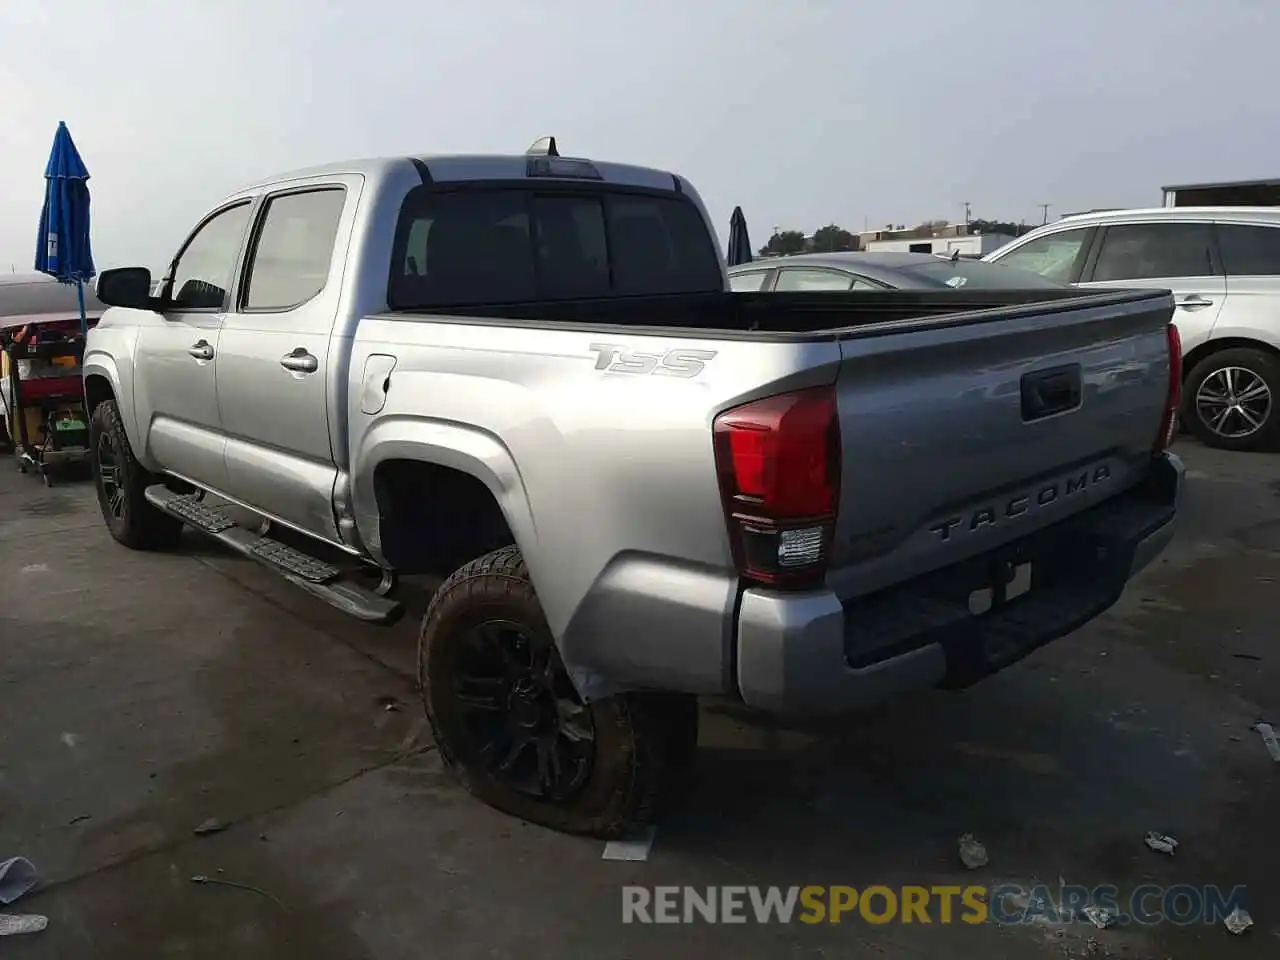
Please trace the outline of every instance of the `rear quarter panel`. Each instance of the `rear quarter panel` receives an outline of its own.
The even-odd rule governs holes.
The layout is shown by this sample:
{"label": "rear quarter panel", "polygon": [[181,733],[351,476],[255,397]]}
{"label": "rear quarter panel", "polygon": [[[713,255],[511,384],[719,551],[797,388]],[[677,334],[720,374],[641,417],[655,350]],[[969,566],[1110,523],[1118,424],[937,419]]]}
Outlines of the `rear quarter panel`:
{"label": "rear quarter panel", "polygon": [[1226,300],[1212,332],[1213,339],[1238,338],[1258,341],[1280,350],[1280,276],[1228,276],[1226,280]]}
{"label": "rear quarter panel", "polygon": [[[678,675],[700,692],[717,692],[725,685],[736,584],[722,509],[712,446],[712,420],[726,406],[786,389],[833,382],[840,356],[836,343],[785,344],[490,325],[460,320],[371,317],[362,321],[353,347],[350,413],[353,473],[352,492],[360,539],[381,556],[373,473],[385,459],[407,456],[458,467],[483,479],[506,513],[566,662],[581,685],[590,673],[664,685]],[[359,381],[370,356],[397,357],[385,406],[373,416],[361,412]],[[693,376],[665,375],[637,355],[702,350],[703,368]],[[683,664],[664,663],[659,654],[671,644],[652,642],[675,632],[685,640]]]}

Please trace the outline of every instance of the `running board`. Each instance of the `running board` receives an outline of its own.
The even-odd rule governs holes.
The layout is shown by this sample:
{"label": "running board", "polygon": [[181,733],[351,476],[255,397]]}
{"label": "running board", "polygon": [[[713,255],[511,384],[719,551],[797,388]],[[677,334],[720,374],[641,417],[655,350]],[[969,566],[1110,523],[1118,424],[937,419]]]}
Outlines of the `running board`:
{"label": "running board", "polygon": [[159,483],[145,489],[146,500],[158,509],[242,555],[258,561],[290,582],[345,613],[363,621],[387,625],[398,620],[405,611],[402,604],[343,578],[343,571],[338,567],[270,537],[239,527],[231,516],[218,507],[197,499],[199,494],[178,494]]}

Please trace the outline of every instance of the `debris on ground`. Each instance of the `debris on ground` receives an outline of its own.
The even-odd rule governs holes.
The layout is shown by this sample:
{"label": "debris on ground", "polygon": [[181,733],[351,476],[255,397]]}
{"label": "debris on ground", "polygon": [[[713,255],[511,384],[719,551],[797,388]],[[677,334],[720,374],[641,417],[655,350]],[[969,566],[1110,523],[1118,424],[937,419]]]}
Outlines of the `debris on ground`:
{"label": "debris on ground", "polygon": [[988,855],[985,847],[970,834],[966,833],[958,838],[958,844],[959,856],[963,864],[970,869],[978,869],[988,864]]}
{"label": "debris on ground", "polygon": [[388,712],[395,712],[399,711],[401,707],[399,699],[395,696],[385,695],[377,698],[378,705]]}
{"label": "debris on ground", "polygon": [[1114,911],[1091,904],[1083,907],[1082,912],[1086,918],[1092,922],[1098,929],[1105,929],[1115,923],[1117,919],[1117,915]]}
{"label": "debris on ground", "polygon": [[602,860],[625,861],[647,861],[656,835],[656,828],[650,827],[635,838],[607,841],[602,856]]}
{"label": "debris on ground", "polygon": [[1280,744],[1275,731],[1271,724],[1264,722],[1258,722],[1253,728],[1262,738],[1265,746],[1273,761],[1280,762]]}
{"label": "debris on ground", "polygon": [[38,875],[34,866],[28,859],[18,856],[0,862],[0,904],[12,904],[32,889],[38,881]]}
{"label": "debris on ground", "polygon": [[229,828],[230,824],[217,818],[211,818],[206,820],[194,828],[193,833],[197,836],[207,836],[222,832]]}
{"label": "debris on ground", "polygon": [[30,915],[0,914],[0,936],[18,935],[41,932],[47,928],[48,918],[42,915]]}
{"label": "debris on ground", "polygon": [[192,883],[203,885],[214,885],[243,890],[255,893],[274,902],[279,906],[284,906],[277,898],[268,892],[258,887],[236,881],[211,877],[204,875],[193,875],[190,879]]}
{"label": "debris on ground", "polygon": [[1155,831],[1151,831],[1146,834],[1144,839],[1147,846],[1154,851],[1166,854],[1171,856],[1175,854],[1176,849],[1178,845],[1178,841],[1171,836],[1161,834]]}
{"label": "debris on ground", "polygon": [[1239,935],[1253,925],[1253,921],[1251,915],[1241,907],[1237,906],[1232,911],[1224,920],[1224,924],[1230,933],[1234,935]]}

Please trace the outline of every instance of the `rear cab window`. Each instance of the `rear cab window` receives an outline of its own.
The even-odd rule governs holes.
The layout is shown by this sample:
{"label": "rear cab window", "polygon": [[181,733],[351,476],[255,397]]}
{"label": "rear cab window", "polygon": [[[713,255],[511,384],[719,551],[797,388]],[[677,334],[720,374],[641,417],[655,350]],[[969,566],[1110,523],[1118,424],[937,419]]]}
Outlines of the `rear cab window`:
{"label": "rear cab window", "polygon": [[388,289],[388,305],[395,310],[550,300],[719,292],[725,289],[718,252],[697,207],[680,196],[600,185],[574,187],[470,184],[460,188],[420,187],[411,191],[402,205],[393,250]]}

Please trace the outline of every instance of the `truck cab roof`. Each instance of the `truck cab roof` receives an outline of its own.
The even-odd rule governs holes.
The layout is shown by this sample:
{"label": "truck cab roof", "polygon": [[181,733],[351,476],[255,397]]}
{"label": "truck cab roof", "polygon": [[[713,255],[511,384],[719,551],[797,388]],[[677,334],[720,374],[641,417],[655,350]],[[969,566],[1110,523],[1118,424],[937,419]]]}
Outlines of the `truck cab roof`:
{"label": "truck cab roof", "polygon": [[[611,185],[673,191],[677,193],[693,192],[685,178],[660,169],[571,157],[544,157],[526,154],[493,155],[477,154],[440,155],[414,154],[342,161],[289,171],[249,184],[234,192],[233,196],[297,180],[340,175],[359,175],[370,181],[379,182],[401,174],[408,165],[428,174],[433,182],[453,182],[537,179],[581,180],[584,176],[568,174],[573,170],[593,170],[598,176],[590,177]],[[549,174],[532,173],[540,159],[553,165]],[[567,175],[557,176],[555,165],[560,165]]]}

